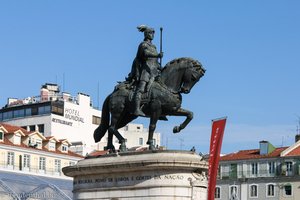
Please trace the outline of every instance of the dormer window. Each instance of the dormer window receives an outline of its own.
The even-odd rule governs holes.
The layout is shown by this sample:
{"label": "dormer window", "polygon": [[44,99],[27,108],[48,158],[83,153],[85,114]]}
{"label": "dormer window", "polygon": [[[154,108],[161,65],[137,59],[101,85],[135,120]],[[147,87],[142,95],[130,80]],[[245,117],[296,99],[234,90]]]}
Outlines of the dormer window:
{"label": "dormer window", "polygon": [[1,130],[0,132],[0,141],[3,141],[4,139],[4,134]]}
{"label": "dormer window", "polygon": [[62,152],[67,152],[68,150],[68,146],[63,144],[62,147]]}
{"label": "dormer window", "polygon": [[36,139],[36,147],[40,149],[42,148],[42,140],[40,139]]}
{"label": "dormer window", "polygon": [[13,143],[17,145],[20,145],[21,141],[21,135],[19,134],[15,134],[14,137],[14,142]]}
{"label": "dormer window", "polygon": [[56,145],[55,141],[50,141],[49,144],[49,150],[54,151],[56,147]]}
{"label": "dormer window", "polygon": [[35,138],[31,137],[29,139],[28,146],[36,148],[35,147],[37,146],[35,140]]}

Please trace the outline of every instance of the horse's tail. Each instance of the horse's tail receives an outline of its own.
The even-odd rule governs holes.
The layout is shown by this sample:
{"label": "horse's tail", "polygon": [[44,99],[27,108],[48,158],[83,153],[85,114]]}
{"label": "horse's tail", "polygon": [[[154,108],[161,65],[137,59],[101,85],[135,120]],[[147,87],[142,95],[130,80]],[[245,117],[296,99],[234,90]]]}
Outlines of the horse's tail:
{"label": "horse's tail", "polygon": [[94,139],[96,143],[100,141],[105,134],[109,127],[110,116],[109,109],[109,102],[110,96],[111,95],[107,96],[103,104],[102,109],[101,122],[97,129],[95,129],[94,134]]}

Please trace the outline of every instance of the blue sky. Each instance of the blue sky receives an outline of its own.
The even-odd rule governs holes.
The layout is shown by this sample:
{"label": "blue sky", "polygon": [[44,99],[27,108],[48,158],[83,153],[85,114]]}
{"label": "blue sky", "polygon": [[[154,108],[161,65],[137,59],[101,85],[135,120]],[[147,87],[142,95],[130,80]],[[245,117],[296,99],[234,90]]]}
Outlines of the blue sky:
{"label": "blue sky", "polygon": [[[227,116],[228,120],[223,143],[222,152],[227,153],[243,149],[257,148],[260,140],[268,140],[276,146],[293,144],[300,115],[299,104],[300,66],[300,5],[299,1],[256,0],[252,1],[173,1],[169,0],[137,1],[49,1],[30,1],[0,1],[0,58],[1,80],[0,106],[4,106],[8,97],[24,98],[38,94],[41,85],[47,82],[62,84],[65,76],[63,89],[75,95],[79,92],[90,94],[97,106],[97,85],[100,85],[100,105],[113,88],[117,81],[121,81],[128,74],[139,43],[143,40],[143,35],[137,31],[136,26],[146,24],[156,29],[156,35],[153,42],[159,47],[159,26],[164,28],[163,38],[164,64],[174,58],[188,56],[199,60],[207,70],[205,76],[198,82],[189,95],[183,96],[183,107],[194,111],[194,119],[187,128],[177,135],[172,135],[172,127],[185,119],[177,117],[169,117],[169,122],[159,122],[157,130],[162,133],[163,144],[172,149],[189,149],[194,145],[198,151],[208,152],[212,119]],[[139,119],[134,121],[148,126],[148,119]],[[91,138],[93,133],[86,133]]]}

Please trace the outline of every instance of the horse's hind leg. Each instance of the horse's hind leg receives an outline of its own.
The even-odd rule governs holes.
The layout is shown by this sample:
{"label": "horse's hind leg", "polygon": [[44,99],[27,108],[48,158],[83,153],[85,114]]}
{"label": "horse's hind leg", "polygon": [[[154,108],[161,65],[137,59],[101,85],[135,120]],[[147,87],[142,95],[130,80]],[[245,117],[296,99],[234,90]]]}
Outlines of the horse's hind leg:
{"label": "horse's hind leg", "polygon": [[113,133],[112,133],[108,131],[108,138],[107,145],[106,149],[110,151],[109,152],[115,153],[113,152],[115,152],[115,148],[113,144]]}
{"label": "horse's hind leg", "polygon": [[147,143],[149,146],[149,150],[155,150],[154,142],[153,137],[154,132],[156,128],[156,125],[161,113],[160,109],[159,111],[157,111],[153,113],[152,114],[151,118],[150,119],[149,131],[148,135],[148,139]]}
{"label": "horse's hind leg", "polygon": [[[119,121],[123,120],[122,119],[122,114],[116,113],[112,113],[111,120],[111,124],[109,128],[108,129],[109,134],[114,135],[118,138],[120,145],[119,151],[120,150],[122,152],[126,151],[126,147],[125,143],[126,141],[124,137],[118,132],[118,127],[117,129]],[[111,140],[112,142],[112,137]]]}

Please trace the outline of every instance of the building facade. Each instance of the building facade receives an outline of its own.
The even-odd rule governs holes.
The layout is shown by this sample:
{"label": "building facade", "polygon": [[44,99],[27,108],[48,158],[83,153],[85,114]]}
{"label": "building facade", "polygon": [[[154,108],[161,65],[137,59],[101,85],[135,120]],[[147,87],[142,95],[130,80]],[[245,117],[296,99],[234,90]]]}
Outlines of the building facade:
{"label": "building facade", "polygon": [[69,150],[70,143],[65,139],[58,140],[53,136],[49,137],[45,137],[40,133],[36,131],[30,132],[20,127],[2,123],[0,123],[0,171],[9,171],[19,173],[36,175],[62,178],[66,178],[61,169],[66,166],[75,165],[77,161],[83,159],[83,156],[76,154]]}
{"label": "building facade", "polygon": [[260,149],[244,150],[222,156],[220,161],[218,178],[215,193],[215,199],[230,200],[295,200],[300,198],[300,141],[298,141],[294,144],[292,146],[275,148],[272,144],[266,141],[262,141],[259,143]]}

